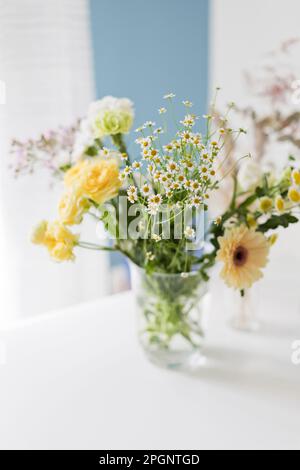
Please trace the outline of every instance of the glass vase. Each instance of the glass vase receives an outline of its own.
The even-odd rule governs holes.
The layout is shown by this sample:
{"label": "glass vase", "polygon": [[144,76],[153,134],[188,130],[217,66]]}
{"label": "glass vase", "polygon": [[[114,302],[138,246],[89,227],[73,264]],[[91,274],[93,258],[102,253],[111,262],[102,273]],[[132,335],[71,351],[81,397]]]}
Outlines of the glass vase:
{"label": "glass vase", "polygon": [[179,368],[200,365],[203,361],[202,349],[204,338],[205,322],[205,315],[208,305],[208,286],[197,272],[193,272],[182,275],[176,274],[153,273],[149,274],[144,270],[132,264],[131,269],[132,286],[135,296],[139,340],[148,358],[157,365],[170,368]]}
{"label": "glass vase", "polygon": [[250,332],[254,332],[260,329],[260,324],[257,317],[258,304],[258,300],[257,296],[253,293],[252,289],[246,289],[243,296],[239,291],[233,292],[233,296],[231,304],[233,314],[231,320],[231,326],[235,329],[241,331]]}

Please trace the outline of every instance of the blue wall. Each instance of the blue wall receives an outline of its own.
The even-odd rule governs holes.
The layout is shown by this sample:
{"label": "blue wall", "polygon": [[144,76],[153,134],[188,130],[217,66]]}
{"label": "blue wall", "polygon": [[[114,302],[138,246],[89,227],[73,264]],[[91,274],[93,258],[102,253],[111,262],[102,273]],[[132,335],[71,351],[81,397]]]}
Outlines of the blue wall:
{"label": "blue wall", "polygon": [[[130,98],[135,104],[136,113],[135,128],[150,119],[160,123],[157,109],[166,104],[162,99],[163,95],[169,92],[174,92],[178,99],[177,109],[179,116],[185,111],[180,101],[188,99],[194,102],[193,112],[202,115],[207,109],[208,75],[208,34],[209,0],[90,0],[92,32],[97,98],[107,95]],[[129,147],[131,155],[139,151],[132,138]],[[111,262],[116,265],[120,260],[119,256],[113,255]]]}
{"label": "blue wall", "polygon": [[201,115],[206,111],[208,82],[208,30],[209,0],[90,0],[96,83],[98,98],[108,94],[120,97],[129,97],[134,101],[136,109],[135,127],[150,119],[157,121],[157,109],[163,105],[162,95],[172,90],[180,100],[189,99],[196,103],[193,112]]}

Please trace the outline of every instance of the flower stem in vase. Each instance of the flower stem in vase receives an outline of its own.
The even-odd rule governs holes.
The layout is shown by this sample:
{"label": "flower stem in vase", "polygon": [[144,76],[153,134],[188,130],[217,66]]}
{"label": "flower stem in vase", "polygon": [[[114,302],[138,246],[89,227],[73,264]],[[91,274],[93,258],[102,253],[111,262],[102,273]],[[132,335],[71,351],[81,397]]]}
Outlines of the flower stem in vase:
{"label": "flower stem in vase", "polygon": [[249,289],[247,290],[239,291],[234,293],[233,306],[234,312],[230,322],[232,327],[237,330],[248,332],[254,332],[259,330],[260,324],[257,318],[256,314],[257,310],[257,305],[255,301],[254,303],[253,292]]}

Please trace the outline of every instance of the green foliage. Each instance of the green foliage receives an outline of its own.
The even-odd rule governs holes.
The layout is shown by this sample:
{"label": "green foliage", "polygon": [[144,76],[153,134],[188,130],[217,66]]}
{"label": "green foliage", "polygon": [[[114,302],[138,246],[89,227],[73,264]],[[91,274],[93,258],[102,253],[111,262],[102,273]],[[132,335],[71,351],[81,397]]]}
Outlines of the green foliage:
{"label": "green foliage", "polygon": [[278,215],[272,215],[269,220],[268,220],[264,223],[260,225],[259,226],[257,230],[262,233],[266,233],[270,230],[275,230],[280,227],[282,227],[287,228],[290,224],[294,224],[298,222],[298,219],[293,215],[289,213],[284,213],[286,214]]}

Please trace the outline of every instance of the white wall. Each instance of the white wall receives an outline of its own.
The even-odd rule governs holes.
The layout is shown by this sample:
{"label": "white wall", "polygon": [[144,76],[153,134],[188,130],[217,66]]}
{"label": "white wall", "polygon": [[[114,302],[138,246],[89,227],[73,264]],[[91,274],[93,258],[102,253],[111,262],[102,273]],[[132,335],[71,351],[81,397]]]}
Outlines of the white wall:
{"label": "white wall", "polygon": [[[55,217],[57,201],[62,189],[50,190],[49,180],[41,171],[32,176],[14,180],[12,171],[8,169],[9,161],[7,151],[9,140],[13,137],[26,140],[52,127],[71,124],[74,120],[83,115],[94,96],[93,72],[88,0],[53,0],[45,2],[38,0],[0,0],[1,17],[0,22],[1,37],[0,46],[0,79],[6,81],[7,95],[6,104],[0,106],[0,304],[0,324],[20,316],[37,314],[78,302],[90,300],[107,292],[107,255],[90,252],[80,252],[77,263],[61,265],[51,262],[45,250],[30,244],[29,235],[33,226],[41,220]],[[94,225],[90,230],[90,235],[95,235]]]}
{"label": "white wall", "polygon": [[[211,87],[222,86],[221,99],[244,103],[248,101],[243,80],[243,71],[260,61],[265,54],[278,48],[281,42],[291,38],[300,36],[300,2],[293,0],[211,0]],[[295,279],[300,276],[300,251],[299,247],[300,233],[300,226],[285,231],[278,243],[273,249],[267,276],[269,279],[285,277]],[[300,57],[299,59],[299,79],[300,77]]]}

